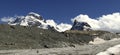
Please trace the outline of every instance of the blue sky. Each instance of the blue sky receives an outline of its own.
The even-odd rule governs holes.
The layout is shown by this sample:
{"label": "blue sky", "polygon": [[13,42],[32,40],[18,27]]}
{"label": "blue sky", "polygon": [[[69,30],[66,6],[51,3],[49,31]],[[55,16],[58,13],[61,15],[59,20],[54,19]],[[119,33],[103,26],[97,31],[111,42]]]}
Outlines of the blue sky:
{"label": "blue sky", "polygon": [[100,17],[101,16],[107,14],[115,13],[116,12],[120,12],[120,0],[0,0],[0,18],[8,16],[21,15],[26,15],[30,12],[35,12],[41,15],[46,19],[54,19],[56,23],[57,22],[60,23],[62,22],[67,23],[71,23],[71,20],[70,19],[75,17],[76,16],[80,14],[86,14],[90,16],[92,18]]}

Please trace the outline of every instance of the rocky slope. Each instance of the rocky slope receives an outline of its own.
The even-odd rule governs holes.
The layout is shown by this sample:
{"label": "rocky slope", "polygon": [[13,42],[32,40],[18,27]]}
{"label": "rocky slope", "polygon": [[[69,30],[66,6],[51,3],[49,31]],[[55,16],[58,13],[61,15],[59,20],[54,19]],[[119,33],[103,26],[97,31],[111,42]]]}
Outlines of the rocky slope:
{"label": "rocky slope", "polygon": [[68,31],[61,33],[51,29],[50,30],[42,29],[35,27],[18,26],[3,25],[0,25],[0,49],[30,49],[45,48],[53,48],[60,47],[58,48],[63,47],[75,47],[75,45],[78,45],[89,44],[89,42],[94,40],[97,37],[101,38],[105,40],[110,40],[114,38],[119,38],[120,36],[113,33],[102,31]]}
{"label": "rocky slope", "polygon": [[[23,49],[9,50],[0,50],[0,55],[96,55],[98,52],[99,54],[98,55],[109,55],[117,53],[115,52],[116,50],[114,49],[113,48],[114,51],[112,51],[112,48],[110,51],[109,49],[109,54],[107,53],[102,53],[102,52],[107,50],[109,48],[114,46],[115,45],[120,44],[120,39],[118,39],[118,40],[106,42],[106,43],[95,45],[77,45],[77,46],[73,48],[73,47],[59,48],[54,48],[40,49]],[[119,49],[117,49],[117,50],[118,53]],[[117,54],[120,55],[120,53]]]}

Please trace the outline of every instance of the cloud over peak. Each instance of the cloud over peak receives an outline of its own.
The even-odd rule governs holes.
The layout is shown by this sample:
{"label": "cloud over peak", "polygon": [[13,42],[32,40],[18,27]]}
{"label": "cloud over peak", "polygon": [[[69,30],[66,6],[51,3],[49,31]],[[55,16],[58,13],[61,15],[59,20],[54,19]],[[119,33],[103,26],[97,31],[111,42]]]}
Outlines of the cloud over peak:
{"label": "cloud over peak", "polygon": [[104,15],[101,17],[95,19],[91,18],[87,15],[85,15],[81,14],[77,16],[73,19],[71,19],[72,21],[77,20],[79,22],[86,22],[90,24],[93,30],[101,30],[113,32],[120,32],[120,13],[114,13],[112,14]]}

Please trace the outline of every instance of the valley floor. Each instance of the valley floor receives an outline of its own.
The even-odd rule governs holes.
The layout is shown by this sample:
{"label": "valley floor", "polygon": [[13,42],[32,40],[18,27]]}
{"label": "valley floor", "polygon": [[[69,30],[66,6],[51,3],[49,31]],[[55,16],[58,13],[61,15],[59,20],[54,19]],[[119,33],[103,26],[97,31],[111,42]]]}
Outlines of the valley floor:
{"label": "valley floor", "polygon": [[120,44],[120,39],[117,40],[111,41],[101,44],[95,45],[83,45],[79,46],[77,45],[74,47],[59,48],[52,48],[46,49],[48,48],[44,49],[26,49],[12,50],[0,50],[0,55],[95,55],[100,52],[107,51],[105,50],[113,46]]}

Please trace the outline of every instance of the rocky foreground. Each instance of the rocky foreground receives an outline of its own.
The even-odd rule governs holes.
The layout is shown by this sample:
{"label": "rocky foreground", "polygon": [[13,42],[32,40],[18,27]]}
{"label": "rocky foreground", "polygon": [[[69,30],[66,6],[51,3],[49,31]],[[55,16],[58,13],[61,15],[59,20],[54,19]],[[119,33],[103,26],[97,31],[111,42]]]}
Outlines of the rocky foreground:
{"label": "rocky foreground", "polygon": [[120,39],[116,39],[118,40],[110,41],[106,42],[106,43],[95,45],[76,45],[76,47],[70,47],[60,48],[56,48],[42,49],[23,49],[9,50],[0,50],[0,55],[95,55],[100,52],[104,51],[110,47],[112,47],[112,46],[120,44]]}
{"label": "rocky foreground", "polygon": [[[2,25],[0,25],[0,55],[96,55],[98,53],[102,51],[104,51],[108,48],[113,46],[116,45],[120,44],[120,36],[114,33],[112,33],[104,31],[76,31],[76,30],[74,31],[70,30],[72,31],[61,32],[63,33],[58,32],[53,29],[51,29],[47,30],[34,27],[18,26]],[[105,40],[106,42],[98,44],[92,44],[90,43],[91,41],[94,42],[95,38],[99,38]],[[117,38],[117,40],[111,41],[110,40],[114,38]]]}

